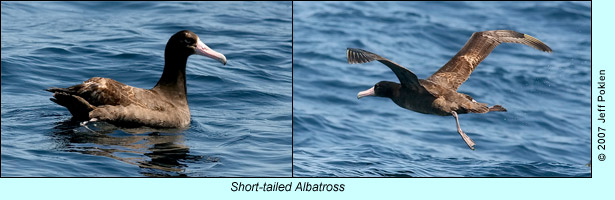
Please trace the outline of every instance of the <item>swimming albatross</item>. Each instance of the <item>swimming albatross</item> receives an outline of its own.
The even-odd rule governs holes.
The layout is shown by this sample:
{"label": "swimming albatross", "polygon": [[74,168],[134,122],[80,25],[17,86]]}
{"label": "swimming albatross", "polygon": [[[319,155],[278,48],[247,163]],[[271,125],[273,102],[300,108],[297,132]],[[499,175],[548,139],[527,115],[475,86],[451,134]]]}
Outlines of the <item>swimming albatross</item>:
{"label": "swimming albatross", "polygon": [[524,44],[545,52],[552,52],[551,48],[539,40],[529,35],[509,30],[495,30],[474,33],[458,53],[447,63],[436,72],[426,79],[419,79],[413,72],[394,62],[378,55],[361,49],[347,48],[347,56],[349,64],[364,63],[376,60],[387,66],[395,73],[401,84],[387,81],[378,82],[374,87],[358,93],[358,99],[367,96],[375,96],[391,98],[398,106],[421,113],[445,116],[451,115],[455,118],[457,125],[457,130],[470,149],[474,150],[475,143],[460,129],[458,114],[473,113],[485,113],[493,111],[506,112],[505,108],[500,105],[489,107],[484,103],[477,102],[469,95],[457,92],[460,85],[467,80],[472,72],[480,62],[484,60],[495,47],[502,43],[517,43]]}
{"label": "swimming albatross", "polygon": [[138,126],[145,126],[159,128],[180,128],[187,127],[190,122],[190,112],[188,108],[185,72],[187,59],[190,55],[195,54],[209,57],[226,65],[226,57],[205,45],[195,33],[187,30],[176,32],[168,41],[165,48],[165,60],[163,73],[157,84],[151,89],[145,89],[129,86],[108,78],[94,77],[80,84],[65,88],[50,88],[46,90],[54,93],[52,101],[67,108],[75,120],[105,121],[116,125],[133,127]]}

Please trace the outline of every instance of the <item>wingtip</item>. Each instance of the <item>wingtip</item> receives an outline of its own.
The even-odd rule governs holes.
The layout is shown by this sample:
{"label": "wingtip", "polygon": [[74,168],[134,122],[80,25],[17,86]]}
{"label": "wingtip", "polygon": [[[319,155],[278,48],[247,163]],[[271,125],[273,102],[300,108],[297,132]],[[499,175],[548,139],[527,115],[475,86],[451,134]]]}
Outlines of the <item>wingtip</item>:
{"label": "wingtip", "polygon": [[547,45],[543,43],[543,42],[536,38],[532,36],[527,34],[523,34],[523,37],[530,41],[533,44],[529,46],[531,46],[537,49],[548,53],[552,53],[552,49]]}
{"label": "wingtip", "polygon": [[354,64],[351,62],[350,55],[351,48],[347,48],[347,53],[346,51],[347,57],[347,62],[350,64]]}
{"label": "wingtip", "polygon": [[353,48],[347,48],[347,62],[350,64],[355,64],[359,63],[356,59],[356,55],[353,56],[353,53],[357,54],[357,49]]}
{"label": "wingtip", "polygon": [[356,48],[347,48],[347,59],[349,64],[355,64],[366,63],[371,61],[374,60],[374,59],[367,57],[372,55],[373,53],[366,51],[362,49]]}

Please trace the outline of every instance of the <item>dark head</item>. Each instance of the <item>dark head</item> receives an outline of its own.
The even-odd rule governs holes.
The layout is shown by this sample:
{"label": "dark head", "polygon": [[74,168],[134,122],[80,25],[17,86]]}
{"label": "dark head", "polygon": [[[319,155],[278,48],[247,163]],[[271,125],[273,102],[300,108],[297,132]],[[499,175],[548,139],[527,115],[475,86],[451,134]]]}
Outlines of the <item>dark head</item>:
{"label": "dark head", "polygon": [[380,81],[373,87],[367,90],[359,92],[357,96],[358,100],[359,99],[366,96],[372,96],[385,97],[392,98],[397,91],[399,90],[400,84],[392,82],[386,81]]}
{"label": "dark head", "polygon": [[224,55],[217,52],[211,49],[201,41],[199,37],[194,33],[188,30],[184,30],[178,32],[171,37],[168,42],[166,46],[165,53],[165,57],[170,58],[170,54],[174,54],[177,56],[186,58],[191,55],[195,54],[209,57],[218,61],[226,65],[226,59]]}

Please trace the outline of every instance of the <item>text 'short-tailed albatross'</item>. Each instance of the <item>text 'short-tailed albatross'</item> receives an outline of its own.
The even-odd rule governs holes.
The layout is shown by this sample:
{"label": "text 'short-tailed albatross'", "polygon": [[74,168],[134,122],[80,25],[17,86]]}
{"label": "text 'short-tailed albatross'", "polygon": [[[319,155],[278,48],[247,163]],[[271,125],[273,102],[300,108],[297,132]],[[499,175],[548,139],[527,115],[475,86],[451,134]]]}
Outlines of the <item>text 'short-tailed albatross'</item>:
{"label": "text 'short-tailed albatross'", "polygon": [[488,107],[486,103],[478,103],[469,95],[457,92],[460,85],[467,80],[478,64],[486,58],[495,47],[501,43],[517,43],[524,44],[545,52],[552,52],[551,48],[539,40],[529,35],[509,30],[495,30],[474,33],[458,53],[447,63],[436,72],[426,79],[418,79],[414,73],[400,65],[376,54],[360,49],[348,48],[347,55],[349,64],[364,63],[376,60],[389,67],[397,76],[402,84],[386,81],[381,81],[371,88],[358,93],[358,99],[367,96],[377,96],[390,98],[401,107],[421,113],[446,116],[451,115],[455,117],[457,125],[457,131],[473,151],[475,143],[461,130],[457,114],[474,113],[486,113],[492,111],[506,112],[506,109],[499,105]]}
{"label": "text 'short-tailed albatross'", "polygon": [[76,120],[104,121],[121,126],[146,126],[160,128],[180,128],[187,127],[190,122],[190,114],[187,99],[185,72],[187,59],[192,54],[207,56],[220,62],[226,64],[225,56],[211,49],[201,41],[195,33],[187,30],[183,30],[173,35],[169,40],[165,48],[165,61],[164,70],[158,83],[151,89],[145,89],[129,86],[108,78],[94,77],[80,84],[65,88],[50,88],[46,91],[53,92],[55,97],[50,99],[58,104],[67,108]]}

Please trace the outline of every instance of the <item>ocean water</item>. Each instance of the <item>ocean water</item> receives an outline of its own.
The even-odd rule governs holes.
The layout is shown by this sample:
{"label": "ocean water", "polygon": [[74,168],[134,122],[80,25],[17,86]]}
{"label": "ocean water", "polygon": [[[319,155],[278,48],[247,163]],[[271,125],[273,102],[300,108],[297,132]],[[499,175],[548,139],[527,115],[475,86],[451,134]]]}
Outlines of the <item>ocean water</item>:
{"label": "ocean water", "polygon": [[[20,2],[2,2],[1,61],[1,177],[132,177],[155,176],[222,177],[245,177],[249,176],[282,177],[291,176],[292,114],[292,37],[292,2]],[[187,66],[188,100],[192,115],[190,127],[186,130],[125,130],[98,124],[82,126],[77,122],[70,121],[71,115],[66,109],[50,101],[51,94],[43,89],[50,87],[68,87],[94,77],[107,77],[135,87],[150,88],[156,84],[162,72],[165,44],[172,34],[185,29],[193,31],[210,47],[226,56],[229,62],[226,66],[203,56],[190,56]]]}
{"label": "ocean water", "polygon": [[[293,2],[293,174],[298,177],[379,177],[384,176],[413,177],[591,177],[591,168],[587,166],[591,155],[590,138],[591,2]],[[471,151],[457,134],[454,117],[421,114],[398,107],[390,99],[373,97],[356,100],[357,93],[371,87],[380,80],[399,81],[386,66],[377,62],[353,65],[346,63],[346,47],[362,48],[381,55],[410,69],[420,78],[426,78],[447,62],[465,43],[473,32],[499,29],[514,30],[531,35],[543,41],[553,49],[551,55],[520,44],[503,44],[497,47],[478,67],[458,91],[471,95],[479,102],[503,105],[509,112],[460,115],[461,128],[476,142],[476,151]]]}

